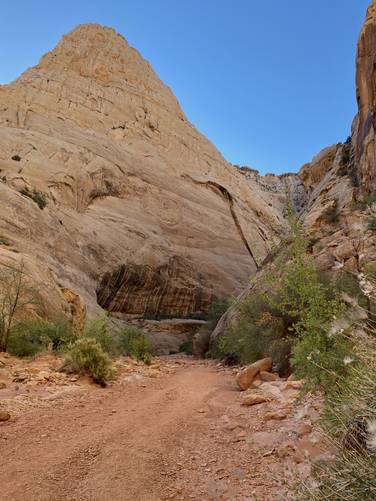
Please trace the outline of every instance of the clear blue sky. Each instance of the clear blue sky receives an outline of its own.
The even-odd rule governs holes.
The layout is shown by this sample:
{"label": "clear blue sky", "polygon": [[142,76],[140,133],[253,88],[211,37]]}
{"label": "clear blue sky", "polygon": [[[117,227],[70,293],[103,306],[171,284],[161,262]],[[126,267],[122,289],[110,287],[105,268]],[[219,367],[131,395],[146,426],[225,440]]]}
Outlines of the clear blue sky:
{"label": "clear blue sky", "polygon": [[218,148],[229,162],[256,167],[263,173],[295,171],[323,147],[345,139],[349,135],[351,122],[356,110],[354,77],[356,41],[370,0],[135,0],[5,0],[1,6],[0,29],[0,83],[8,83],[28,67],[36,64],[42,54],[54,47],[62,35],[81,23],[95,22],[114,27],[149,60],[159,75],[173,90],[188,117]]}

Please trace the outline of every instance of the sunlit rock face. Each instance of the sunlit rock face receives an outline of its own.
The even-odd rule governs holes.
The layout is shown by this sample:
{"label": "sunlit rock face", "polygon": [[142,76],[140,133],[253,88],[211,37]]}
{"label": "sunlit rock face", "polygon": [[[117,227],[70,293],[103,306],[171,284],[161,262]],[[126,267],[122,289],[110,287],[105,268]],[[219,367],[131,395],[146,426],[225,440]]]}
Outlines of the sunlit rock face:
{"label": "sunlit rock face", "polygon": [[105,309],[113,313],[139,315],[188,315],[207,311],[214,298],[236,295],[245,288],[270,251],[285,233],[287,206],[291,202],[310,232],[319,232],[324,239],[327,228],[324,211],[335,206],[346,221],[340,233],[329,238],[322,259],[329,267],[335,262],[345,263],[352,258],[348,235],[363,231],[364,223],[354,219],[350,209],[360,191],[366,193],[375,190],[375,157],[374,118],[376,107],[374,62],[376,57],[376,6],[372,3],[359,40],[357,63],[357,90],[359,113],[354,122],[352,140],[325,149],[296,174],[260,176],[254,169],[229,165],[216,149],[186,118],[171,90],[162,83],[149,64],[114,30],[96,25],[82,25],[64,37],[55,49],[45,55],[37,66],[28,70],[12,84],[0,87],[0,264],[23,262],[32,280],[36,283],[50,314],[62,309],[76,319],[76,325],[83,325],[85,306],[89,312]]}
{"label": "sunlit rock face", "polygon": [[[376,0],[373,0],[367,12],[367,16],[359,37],[356,65],[356,87],[359,111],[353,122],[352,134],[346,141],[323,149],[311,162],[303,165],[297,175],[293,175],[289,180],[294,186],[290,196],[301,200],[299,216],[305,228],[308,247],[315,260],[317,267],[333,276],[340,276],[343,272],[358,278],[368,265],[373,270],[376,266],[376,233],[374,227],[375,216],[376,172]],[[235,308],[230,308],[222,317],[211,336],[212,343],[225,333],[227,328],[236,323],[238,314]],[[257,272],[253,281],[240,295],[239,300],[253,295],[255,284],[266,285],[268,270],[265,266]],[[253,171],[247,176],[255,178],[258,174]],[[273,254],[270,254],[267,263],[273,263]],[[278,178],[277,183],[282,181]]]}
{"label": "sunlit rock face", "polygon": [[376,2],[373,0],[367,12],[367,16],[359,37],[357,53],[356,68],[357,99],[359,108],[359,112],[353,124],[353,130],[356,152],[356,160],[359,166],[359,184],[363,193],[376,192],[376,140],[375,136],[376,124],[376,68],[375,64],[376,60]]}
{"label": "sunlit rock face", "polygon": [[56,48],[44,56],[36,67],[29,69],[10,85],[0,86],[0,263],[22,261],[37,284],[49,310],[76,311],[65,297],[78,294],[91,310],[101,307],[125,313],[143,313],[161,308],[165,314],[181,311],[188,315],[198,310],[207,310],[213,298],[238,294],[285,229],[284,211],[287,203],[285,185],[278,177],[248,179],[244,171],[227,163],[213,145],[189,123],[170,89],[161,82],[149,64],[116,31],[96,25],[83,25],[64,37]]}

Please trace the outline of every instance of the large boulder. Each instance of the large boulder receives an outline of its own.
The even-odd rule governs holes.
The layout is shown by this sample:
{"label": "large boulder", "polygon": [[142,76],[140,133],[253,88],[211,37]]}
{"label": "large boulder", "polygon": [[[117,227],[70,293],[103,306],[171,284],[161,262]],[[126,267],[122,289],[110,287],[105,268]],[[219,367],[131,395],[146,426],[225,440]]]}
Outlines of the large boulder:
{"label": "large boulder", "polygon": [[209,350],[210,345],[211,331],[208,327],[203,327],[200,331],[195,334],[192,339],[193,345],[193,355],[197,358],[204,358]]}
{"label": "large boulder", "polygon": [[238,373],[236,377],[236,381],[240,389],[244,391],[250,388],[256,376],[261,372],[270,371],[272,368],[273,362],[271,358],[265,358],[260,360],[259,360],[245,368]]}

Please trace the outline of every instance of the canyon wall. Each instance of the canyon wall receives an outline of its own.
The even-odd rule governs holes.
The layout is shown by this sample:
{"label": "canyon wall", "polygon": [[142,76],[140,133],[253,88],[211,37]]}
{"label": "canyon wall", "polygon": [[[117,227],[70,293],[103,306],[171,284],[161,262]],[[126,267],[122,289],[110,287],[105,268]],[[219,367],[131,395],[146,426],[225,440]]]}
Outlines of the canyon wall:
{"label": "canyon wall", "polygon": [[246,173],[226,162],[214,146],[189,123],[172,92],[161,82],[148,63],[114,30],[97,25],[82,25],[64,37],[54,50],[45,55],[37,66],[28,70],[10,85],[0,86],[0,264],[17,264],[22,260],[51,311],[75,311],[74,304],[66,299],[79,296],[91,311],[98,309],[134,314],[186,315],[207,310],[213,299],[239,293],[284,231],[285,223],[283,210],[287,202],[287,191],[277,180],[247,179]]}
{"label": "canyon wall", "polygon": [[[372,253],[373,237],[353,210],[355,201],[375,190],[375,109],[376,7],[373,1],[359,39],[357,61],[357,93],[359,112],[354,121],[352,137],[345,143],[326,148],[296,174],[260,176],[254,169],[229,165],[215,148],[186,118],[171,90],[161,82],[149,64],[112,29],[92,24],[80,26],[64,37],[56,47],[11,84],[0,87],[0,265],[17,265],[22,261],[30,278],[35,282],[50,315],[62,309],[82,324],[85,306],[92,312],[102,310],[126,314],[147,316],[164,315],[184,316],[207,311],[213,299],[240,294],[286,231],[286,208],[290,200],[310,232],[317,233],[324,246],[320,260],[328,268],[335,265],[354,266],[353,243],[361,232],[369,236],[363,256]],[[331,208],[338,212],[344,224],[337,230],[329,229],[324,215]]]}

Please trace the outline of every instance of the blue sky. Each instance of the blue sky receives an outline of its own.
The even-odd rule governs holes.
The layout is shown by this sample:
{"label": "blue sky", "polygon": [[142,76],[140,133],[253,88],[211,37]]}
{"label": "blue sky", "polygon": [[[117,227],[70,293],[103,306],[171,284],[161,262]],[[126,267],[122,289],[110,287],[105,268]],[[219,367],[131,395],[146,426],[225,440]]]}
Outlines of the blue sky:
{"label": "blue sky", "polygon": [[253,166],[261,171],[278,173],[296,170],[324,147],[347,138],[356,108],[354,78],[356,42],[370,0],[268,0],[74,0],[56,1],[38,0],[5,0],[1,6],[0,31],[0,83],[9,83],[25,69],[37,63],[41,55],[54,47],[62,35],[81,23],[95,22],[114,27],[149,60],[161,78],[172,88],[188,118],[218,147],[227,160],[237,164]]}

